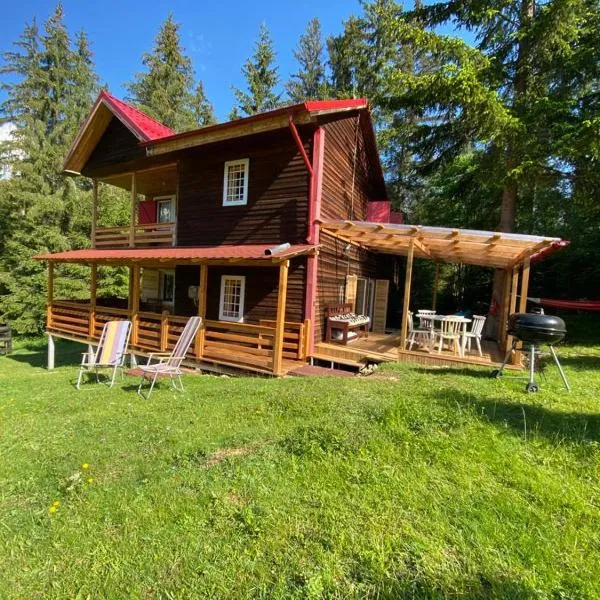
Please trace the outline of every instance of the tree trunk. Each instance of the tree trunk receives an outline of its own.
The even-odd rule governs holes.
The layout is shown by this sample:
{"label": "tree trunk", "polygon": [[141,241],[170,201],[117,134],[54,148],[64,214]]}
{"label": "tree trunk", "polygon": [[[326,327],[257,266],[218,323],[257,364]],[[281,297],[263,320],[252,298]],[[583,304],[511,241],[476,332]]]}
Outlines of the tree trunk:
{"label": "tree trunk", "polygon": [[[500,219],[498,230],[502,232],[513,232],[515,224],[519,189],[518,183],[511,172],[521,163],[518,149],[513,145],[506,148],[506,179],[503,190]],[[513,84],[513,111],[518,118],[522,116],[527,93],[530,74],[530,62],[529,41],[525,35],[519,38],[517,50],[516,68]],[[497,269],[494,275],[493,290],[484,335],[484,337],[498,339],[500,328],[500,318],[502,310],[505,270]],[[523,30],[529,26],[534,16],[535,6],[535,0],[521,0],[519,29]]]}

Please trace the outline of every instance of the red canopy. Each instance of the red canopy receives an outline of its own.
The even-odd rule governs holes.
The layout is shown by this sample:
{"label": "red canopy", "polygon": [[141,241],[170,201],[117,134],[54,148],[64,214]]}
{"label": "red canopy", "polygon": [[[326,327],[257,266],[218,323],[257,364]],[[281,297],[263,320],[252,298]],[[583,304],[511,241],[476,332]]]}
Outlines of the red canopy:
{"label": "red canopy", "polygon": [[549,299],[528,297],[529,301],[545,306],[556,308],[591,311],[600,311],[600,300],[567,300]]}

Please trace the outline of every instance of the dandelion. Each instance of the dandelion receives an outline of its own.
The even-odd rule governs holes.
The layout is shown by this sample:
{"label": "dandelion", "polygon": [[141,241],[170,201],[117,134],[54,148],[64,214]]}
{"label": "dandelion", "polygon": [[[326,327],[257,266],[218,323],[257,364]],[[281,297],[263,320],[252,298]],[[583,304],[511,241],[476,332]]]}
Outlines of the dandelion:
{"label": "dandelion", "polygon": [[85,470],[89,469],[89,464],[87,463],[83,463],[81,466],[82,469]]}
{"label": "dandelion", "polygon": [[52,503],[52,505],[53,507],[58,508],[60,505],[60,501],[56,500]]}
{"label": "dandelion", "polygon": [[90,477],[90,478],[87,479],[87,483],[90,484],[92,484],[94,480],[94,479]]}
{"label": "dandelion", "polygon": [[53,505],[49,507],[48,511],[51,515],[56,513],[58,509],[58,507]]}

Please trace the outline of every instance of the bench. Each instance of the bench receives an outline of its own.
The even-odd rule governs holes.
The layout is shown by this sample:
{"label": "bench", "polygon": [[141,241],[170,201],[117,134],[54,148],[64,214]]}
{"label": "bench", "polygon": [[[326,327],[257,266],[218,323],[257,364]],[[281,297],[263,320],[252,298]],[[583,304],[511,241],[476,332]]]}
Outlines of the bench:
{"label": "bench", "polygon": [[[325,312],[327,321],[326,326],[326,342],[330,342],[335,341],[347,345],[349,338],[357,338],[363,333],[364,337],[368,337],[368,331],[370,323],[370,318],[365,315],[358,315],[352,312],[352,305],[347,303],[341,303],[327,306]],[[333,334],[334,330],[341,332],[341,336],[336,339]]]}

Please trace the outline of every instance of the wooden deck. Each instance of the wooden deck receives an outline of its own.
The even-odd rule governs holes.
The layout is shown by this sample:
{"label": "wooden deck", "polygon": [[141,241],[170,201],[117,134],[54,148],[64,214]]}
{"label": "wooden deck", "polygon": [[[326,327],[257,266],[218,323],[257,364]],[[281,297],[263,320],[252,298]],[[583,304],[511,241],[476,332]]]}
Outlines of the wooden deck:
{"label": "wooden deck", "polygon": [[504,358],[496,342],[482,341],[482,358],[476,351],[467,352],[463,358],[447,350],[443,350],[439,355],[437,349],[430,350],[413,347],[413,351],[400,350],[400,332],[387,334],[378,334],[370,333],[368,338],[359,338],[345,346],[337,343],[318,343],[312,356],[315,359],[359,367],[370,361],[377,362],[386,362],[403,361],[421,364],[458,367],[468,365],[494,366],[500,364]]}

